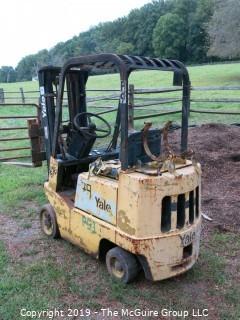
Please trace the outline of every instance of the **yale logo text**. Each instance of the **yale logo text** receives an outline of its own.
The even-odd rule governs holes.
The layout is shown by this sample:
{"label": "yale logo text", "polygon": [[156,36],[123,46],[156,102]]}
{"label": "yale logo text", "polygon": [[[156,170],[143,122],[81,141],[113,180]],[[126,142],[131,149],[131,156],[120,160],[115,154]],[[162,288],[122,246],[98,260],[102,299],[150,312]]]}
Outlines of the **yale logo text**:
{"label": "yale logo text", "polygon": [[100,209],[108,212],[111,213],[112,210],[110,204],[109,205],[105,199],[100,199],[102,198],[95,197],[96,202],[96,206]]}

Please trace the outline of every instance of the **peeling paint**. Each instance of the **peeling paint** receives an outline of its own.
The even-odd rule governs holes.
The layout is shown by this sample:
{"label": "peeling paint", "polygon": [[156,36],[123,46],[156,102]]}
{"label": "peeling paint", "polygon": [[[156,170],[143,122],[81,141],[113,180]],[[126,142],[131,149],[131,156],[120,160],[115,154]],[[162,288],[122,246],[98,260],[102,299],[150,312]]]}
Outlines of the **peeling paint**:
{"label": "peeling paint", "polygon": [[117,218],[117,224],[120,229],[130,235],[134,235],[136,231],[135,230],[132,226],[131,228],[131,222],[126,213],[122,210],[121,209],[118,213]]}

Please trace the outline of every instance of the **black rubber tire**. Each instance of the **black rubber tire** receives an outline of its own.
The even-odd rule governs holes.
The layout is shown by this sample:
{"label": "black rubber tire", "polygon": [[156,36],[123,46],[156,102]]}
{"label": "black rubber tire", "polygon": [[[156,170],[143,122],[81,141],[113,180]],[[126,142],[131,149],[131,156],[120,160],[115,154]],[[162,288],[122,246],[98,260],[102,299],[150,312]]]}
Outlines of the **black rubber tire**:
{"label": "black rubber tire", "polygon": [[40,223],[41,229],[45,235],[51,238],[55,239],[60,238],[60,234],[55,212],[53,208],[50,204],[46,204],[41,208],[40,215]]}
{"label": "black rubber tire", "polygon": [[106,263],[109,274],[118,280],[125,284],[126,284],[134,280],[138,274],[140,270],[140,267],[137,258],[131,253],[119,247],[114,247],[107,252],[106,259]]}

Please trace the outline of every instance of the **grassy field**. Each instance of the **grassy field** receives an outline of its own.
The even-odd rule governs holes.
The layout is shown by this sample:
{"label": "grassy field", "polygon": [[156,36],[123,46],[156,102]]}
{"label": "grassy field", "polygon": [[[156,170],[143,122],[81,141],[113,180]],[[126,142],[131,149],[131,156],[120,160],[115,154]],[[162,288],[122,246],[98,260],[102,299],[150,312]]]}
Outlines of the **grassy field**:
{"label": "grassy field", "polygon": [[[234,64],[211,65],[188,67],[192,86],[220,86],[238,85],[240,78],[240,63],[232,63]],[[172,73],[167,72],[149,71],[143,71],[139,72],[133,72],[130,77],[129,84],[134,83],[136,89],[145,88],[169,87],[172,83]],[[19,88],[23,88],[25,92],[30,92],[25,94],[27,102],[33,101],[38,103],[38,93],[33,91],[38,91],[38,82],[34,82],[25,82],[9,84],[0,84],[0,88],[2,88],[9,93],[4,94],[8,103],[14,101],[14,97],[20,97]],[[90,77],[87,84],[87,89],[98,89],[102,90],[107,89],[120,89],[119,76],[116,74],[102,76]],[[235,121],[235,116],[229,116],[202,114],[191,113],[190,124],[203,123],[211,121],[218,122],[223,122],[231,123]],[[201,98],[211,99],[212,98],[238,98],[238,91],[192,91],[191,95],[192,99]],[[191,104],[193,109],[209,109],[210,107],[219,111],[237,111],[239,107],[237,103],[214,103],[208,104],[196,102]],[[139,105],[144,103],[146,99],[173,98],[181,98],[181,93],[160,93],[162,94],[135,95],[135,103]],[[161,106],[148,106],[144,112],[152,113],[157,110],[162,111],[177,109],[181,105],[178,103],[170,103],[172,104]],[[104,101],[94,102],[88,105],[94,110],[93,106],[117,106],[117,101],[110,101]],[[114,93],[92,92],[88,92],[89,97],[115,94]],[[165,116],[160,118],[149,119],[156,123],[162,123],[167,120]],[[141,108],[135,110],[135,115],[143,114]],[[180,117],[178,114],[177,116],[172,116],[174,121],[179,121]],[[107,119],[113,119],[113,115],[108,115]],[[15,111],[13,107],[12,112]]]}
{"label": "grassy field", "polygon": [[[240,287],[238,282],[234,283],[231,274],[228,269],[228,259],[239,253],[240,241],[239,236],[233,233],[220,233],[216,231],[211,234],[208,239],[203,239],[200,258],[194,268],[184,275],[168,280],[157,283],[147,282],[142,275],[132,284],[127,286],[118,283],[109,278],[104,264],[94,260],[79,249],[62,240],[52,241],[45,238],[40,232],[36,213],[42,204],[46,202],[42,186],[47,177],[46,165],[40,168],[24,168],[0,164],[0,316],[0,320],[17,320],[27,318],[20,316],[20,309],[40,311],[45,310],[64,310],[65,316],[72,309],[98,311],[103,307],[118,310],[122,308],[160,310],[164,308],[170,310],[188,310],[209,308],[209,320],[235,320],[240,319]],[[238,85],[240,80],[240,64],[225,64],[189,68],[192,86]],[[134,73],[130,82],[134,81],[136,88],[167,86],[171,83],[171,76],[167,75],[166,80],[162,75],[157,82],[158,74],[153,71],[148,79],[145,73]],[[118,89],[119,80],[116,75],[94,77],[90,81],[88,89],[94,88],[105,89]],[[190,123],[219,122],[240,122],[240,116],[202,116],[193,114]],[[34,108],[26,107],[0,107],[0,115],[5,116],[11,114],[26,115],[34,115]],[[19,87],[23,87],[25,91],[38,90],[38,82],[27,82],[14,84],[0,84],[7,91],[18,91]],[[238,97],[238,91],[225,91],[204,93],[204,97]],[[25,120],[0,120],[0,127],[5,127],[9,125],[17,125],[24,126]],[[85,313],[85,317],[55,317],[55,319],[105,319],[92,314],[89,318]],[[201,106],[199,103],[196,107],[208,108],[212,107],[222,110],[226,110],[226,105],[220,104]],[[0,143],[0,148],[11,146],[21,147],[27,145],[20,141],[13,144]],[[23,137],[26,133],[15,130],[10,137]],[[240,111],[239,105],[235,104],[228,107],[233,111]],[[183,317],[175,317],[165,316],[161,319],[180,319]],[[156,124],[164,122],[166,118],[154,120]],[[0,133],[1,138],[9,136],[9,132]],[[200,97],[200,92],[194,92],[193,96]],[[166,97],[175,97],[175,95],[166,93]],[[239,265],[236,265],[236,273],[240,272]],[[23,150],[18,154],[25,154],[29,151]],[[114,116],[108,116],[108,120],[112,121]],[[49,316],[40,319],[51,319],[50,313]],[[10,155],[6,150],[4,156]],[[156,108],[151,107],[155,113]],[[174,116],[173,120],[179,121]]]}
{"label": "grassy field", "polygon": [[[209,65],[188,68],[192,86],[220,86],[238,85],[240,78],[240,63],[235,64]],[[133,72],[128,83],[134,83],[136,89],[145,88],[169,87],[172,83],[172,73],[167,72],[149,71],[143,71],[139,72]],[[9,84],[0,84],[0,88],[3,88],[6,92],[5,94],[6,102],[13,102],[15,97],[20,98],[19,88],[23,88],[25,92],[26,102],[38,103],[38,82],[25,82]],[[115,74],[102,76],[90,77],[87,85],[87,89],[98,89],[102,90],[107,89],[120,89],[119,76]],[[190,125],[195,124],[214,122],[227,123],[235,123],[240,121],[240,116],[232,115],[218,115],[191,113],[189,121]],[[195,110],[212,110],[223,112],[239,112],[239,103],[227,103],[219,102],[213,103],[193,102],[190,107]],[[238,91],[192,91],[191,95],[192,99],[235,98],[239,98]],[[163,112],[177,110],[181,110],[181,102],[171,103],[171,104],[147,106],[143,108],[135,108],[134,115],[137,116],[144,114],[154,114],[157,112]],[[149,104],[151,100],[170,98],[177,99],[181,99],[181,92],[154,94],[143,95],[135,95],[135,105]],[[16,115],[29,116],[36,115],[36,109],[34,106],[18,107],[0,107],[2,116]],[[95,101],[88,104],[89,111],[95,112],[99,112],[107,110],[112,107],[117,107],[118,102],[116,98],[113,100],[107,100]],[[27,130],[15,130],[13,131],[4,131],[0,132],[0,137],[27,137]],[[26,119],[8,120],[0,120],[0,127],[13,126],[26,126]],[[169,119],[168,115],[155,118],[150,118],[147,120],[153,122],[153,126],[161,126]],[[118,92],[88,92],[88,96],[92,98],[96,96],[108,96],[114,94],[118,95]],[[116,116],[116,112],[104,114],[104,116],[113,126]],[[10,146],[17,147],[29,147],[28,141],[11,142]],[[180,124],[182,114],[170,115],[171,120]],[[144,120],[135,120],[135,127],[139,129],[143,127]],[[17,152],[21,156],[30,154],[29,150],[21,150]],[[12,153],[7,151],[0,155],[9,158]],[[8,144],[0,142],[0,148],[5,149]],[[64,114],[68,119],[67,110],[64,107]]]}

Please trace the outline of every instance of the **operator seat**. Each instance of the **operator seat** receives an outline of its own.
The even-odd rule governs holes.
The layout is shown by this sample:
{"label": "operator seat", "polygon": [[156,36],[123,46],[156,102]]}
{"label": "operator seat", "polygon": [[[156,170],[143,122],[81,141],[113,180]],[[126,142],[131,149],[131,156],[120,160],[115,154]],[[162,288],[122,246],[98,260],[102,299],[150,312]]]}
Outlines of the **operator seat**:
{"label": "operator seat", "polygon": [[88,156],[93,146],[96,139],[96,137],[85,134],[85,135],[78,131],[72,130],[71,134],[68,136],[67,140],[68,150],[68,154],[78,159],[84,158]]}
{"label": "operator seat", "polygon": [[[138,132],[131,133],[129,134],[128,139],[128,162],[129,166],[133,166],[137,165],[139,159],[143,164],[152,161],[147,155],[144,149],[143,142],[143,132],[141,131],[136,131]],[[161,133],[159,129],[150,129],[148,132],[148,138],[147,136],[148,145],[152,153],[157,156],[160,155],[161,149]]]}

